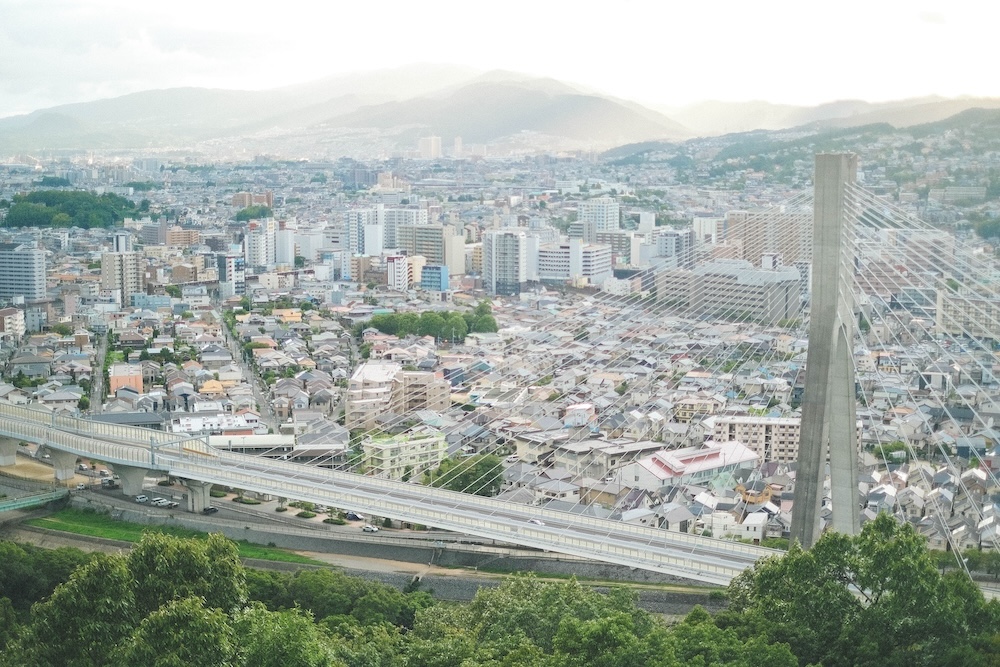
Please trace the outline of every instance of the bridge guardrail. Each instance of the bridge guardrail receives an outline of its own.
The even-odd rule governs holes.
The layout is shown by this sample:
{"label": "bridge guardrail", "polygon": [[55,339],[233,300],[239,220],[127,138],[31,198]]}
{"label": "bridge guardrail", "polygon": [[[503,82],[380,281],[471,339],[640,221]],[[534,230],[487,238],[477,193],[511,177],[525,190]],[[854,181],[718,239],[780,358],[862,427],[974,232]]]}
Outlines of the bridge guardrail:
{"label": "bridge guardrail", "polygon": [[[572,536],[533,528],[490,520],[457,512],[425,507],[416,512],[412,504],[386,496],[378,497],[370,496],[360,501],[378,513],[416,522],[425,522],[448,529],[499,539],[512,538],[520,544],[541,549],[557,550],[592,557],[598,554],[624,564],[646,563],[657,569],[715,574],[719,580],[728,580],[742,571],[743,567],[717,565],[657,552],[646,547],[620,543],[621,536],[601,540],[584,536]],[[213,482],[266,493],[311,496],[316,497],[316,486],[305,483],[273,480],[258,474],[183,460],[174,462],[171,472],[180,476],[188,475]],[[334,487],[325,491],[326,501],[333,503],[344,499],[348,491]]]}

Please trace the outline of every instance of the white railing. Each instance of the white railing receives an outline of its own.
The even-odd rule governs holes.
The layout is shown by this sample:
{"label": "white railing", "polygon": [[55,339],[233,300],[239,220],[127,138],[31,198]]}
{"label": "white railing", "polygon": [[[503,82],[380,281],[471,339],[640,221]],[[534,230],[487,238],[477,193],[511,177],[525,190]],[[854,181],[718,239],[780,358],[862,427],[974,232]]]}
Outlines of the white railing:
{"label": "white railing", "polygon": [[[572,514],[538,507],[501,504],[489,498],[272,459],[243,455],[212,448],[201,438],[187,438],[148,429],[102,423],[15,406],[0,405],[0,435],[30,441],[89,458],[168,472],[175,476],[364,512],[494,540],[687,577],[709,583],[725,584],[758,559],[781,552],[751,545]],[[537,519],[553,525],[538,526],[527,520]]]}

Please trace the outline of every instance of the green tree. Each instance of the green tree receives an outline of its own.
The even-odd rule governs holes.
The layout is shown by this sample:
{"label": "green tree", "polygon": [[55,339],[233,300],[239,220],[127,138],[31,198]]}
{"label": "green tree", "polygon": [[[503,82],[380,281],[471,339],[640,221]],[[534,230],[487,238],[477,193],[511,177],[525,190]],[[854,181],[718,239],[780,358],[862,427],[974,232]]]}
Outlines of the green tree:
{"label": "green tree", "polygon": [[729,589],[730,610],[718,618],[719,625],[789,645],[802,664],[845,665],[950,665],[954,655],[964,655],[965,648],[975,641],[994,636],[996,624],[1000,617],[1000,605],[995,600],[988,603],[963,573],[941,575],[923,540],[909,524],[898,524],[890,515],[881,514],[854,537],[827,532],[808,552],[793,544],[787,555],[764,560],[735,579]]}
{"label": "green tree", "polygon": [[310,616],[298,609],[283,611],[269,611],[260,604],[254,604],[237,614],[234,624],[236,635],[239,639],[239,664],[255,667],[326,667],[334,664],[328,640]]}
{"label": "green tree", "polygon": [[164,290],[166,294],[173,298],[182,298],[182,288],[178,285],[171,284],[164,286]]}
{"label": "green tree", "polygon": [[494,496],[499,491],[503,478],[503,468],[498,457],[488,454],[481,454],[476,456],[445,459],[436,469],[427,473],[424,481],[432,486],[483,496]]}
{"label": "green tree", "polygon": [[306,258],[303,256],[294,256],[294,268],[304,268],[306,264]]}
{"label": "green tree", "polygon": [[4,657],[8,665],[32,665],[36,667],[60,667],[64,666],[85,667],[105,665],[117,639],[127,635],[138,620],[133,589],[134,579],[122,557],[101,555],[75,571],[66,583],[59,585],[49,599],[34,606],[25,632]]}
{"label": "green tree", "polygon": [[90,407],[90,399],[86,396],[82,396],[78,401],[78,409],[82,411],[88,410]]}
{"label": "green tree", "polygon": [[128,565],[135,578],[135,593],[139,612],[145,616],[173,599],[194,596],[203,598],[208,607],[229,611],[247,602],[245,576],[236,545],[219,534],[212,534],[205,540],[187,540],[160,533],[146,533],[128,555]]}
{"label": "green tree", "polygon": [[188,597],[171,601],[145,618],[112,658],[112,664],[128,667],[143,665],[154,667],[222,667],[235,666],[237,644],[234,631],[226,614],[220,610],[209,608],[199,597]]}
{"label": "green tree", "polygon": [[73,330],[71,325],[66,323],[57,323],[51,327],[51,331],[60,335],[61,336],[69,336],[73,334]]}
{"label": "green tree", "polygon": [[272,209],[264,205],[253,205],[241,209],[235,216],[235,221],[245,221],[269,218],[274,216]]}

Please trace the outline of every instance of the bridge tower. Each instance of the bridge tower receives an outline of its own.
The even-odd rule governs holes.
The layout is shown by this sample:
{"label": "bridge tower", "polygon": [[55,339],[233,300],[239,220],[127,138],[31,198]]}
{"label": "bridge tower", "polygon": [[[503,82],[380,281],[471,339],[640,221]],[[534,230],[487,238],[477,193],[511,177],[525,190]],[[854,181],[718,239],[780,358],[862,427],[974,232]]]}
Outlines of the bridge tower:
{"label": "bridge tower", "polygon": [[852,357],[855,316],[853,292],[853,218],[846,205],[847,188],[855,182],[858,156],[848,153],[816,154],[814,180],[813,264],[808,349],[791,536],[805,548],[810,548],[819,537],[826,462],[829,455],[833,530],[851,535],[859,532],[858,465],[854,366]]}

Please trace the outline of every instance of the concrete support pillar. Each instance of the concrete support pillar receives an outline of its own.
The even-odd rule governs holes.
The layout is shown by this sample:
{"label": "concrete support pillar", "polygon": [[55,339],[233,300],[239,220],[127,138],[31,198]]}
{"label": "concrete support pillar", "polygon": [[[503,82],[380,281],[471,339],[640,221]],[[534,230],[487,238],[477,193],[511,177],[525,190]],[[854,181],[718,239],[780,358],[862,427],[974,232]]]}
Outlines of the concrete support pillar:
{"label": "concrete support pillar", "polygon": [[191,512],[200,512],[205,508],[210,506],[210,492],[213,485],[211,483],[194,480],[184,479],[178,480],[187,488],[187,510]]}
{"label": "concrete support pillar", "polygon": [[813,265],[809,336],[796,483],[791,536],[809,549],[819,537],[824,472],[828,454],[831,468],[831,492],[833,503],[833,529],[854,535],[859,530],[857,471],[856,409],[852,354],[854,329],[852,241],[848,237],[854,230],[845,203],[846,189],[856,180],[857,158],[854,154],[818,154],[816,158],[814,189]]}
{"label": "concrete support pillar", "polygon": [[123,495],[130,496],[134,496],[142,494],[145,477],[149,471],[147,469],[121,464],[109,464],[115,473],[120,478]]}
{"label": "concrete support pillar", "polygon": [[53,466],[55,478],[57,482],[67,482],[71,480],[75,477],[77,460],[79,458],[77,454],[72,453],[49,448],[50,461]]}
{"label": "concrete support pillar", "polygon": [[16,463],[16,454],[20,441],[12,438],[0,438],[0,467],[9,466],[14,466]]}

